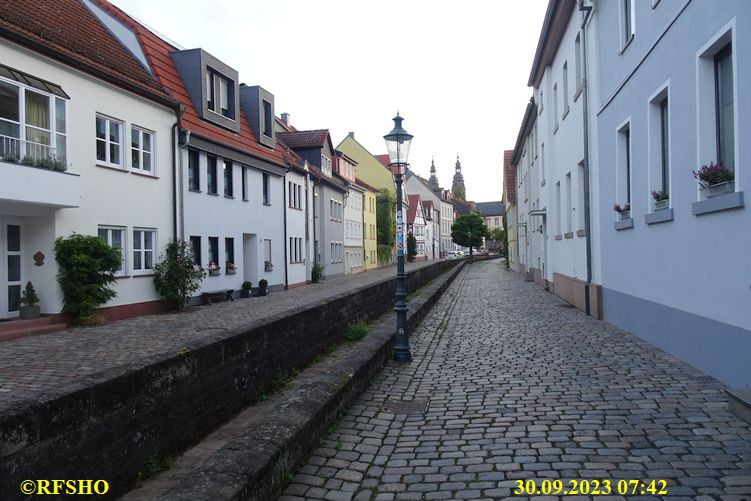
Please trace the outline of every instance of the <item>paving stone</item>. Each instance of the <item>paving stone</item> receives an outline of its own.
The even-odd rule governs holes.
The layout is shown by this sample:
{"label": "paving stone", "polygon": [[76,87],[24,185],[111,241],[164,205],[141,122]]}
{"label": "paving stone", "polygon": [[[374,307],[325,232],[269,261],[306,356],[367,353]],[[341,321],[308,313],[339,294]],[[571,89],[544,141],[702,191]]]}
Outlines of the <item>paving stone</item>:
{"label": "paving stone", "polygon": [[[337,434],[330,436],[301,471],[314,472],[315,484],[296,483],[304,488],[322,487],[331,478],[347,481],[332,490],[346,492],[344,486],[358,485],[357,500],[397,501],[403,499],[511,499],[519,501],[529,498],[512,494],[518,480],[569,479],[630,480],[669,479],[669,496],[674,499],[745,499],[751,491],[751,427],[728,412],[722,384],[635,337],[604,322],[594,320],[575,309],[557,307],[562,301],[519,275],[503,269],[497,260],[467,266],[410,337],[414,362],[407,364],[388,363],[372,384],[353,404]],[[429,400],[427,414],[388,415],[380,410],[386,400]],[[593,497],[599,501],[632,499],[646,501],[654,496],[612,496]],[[352,444],[352,450],[335,450],[336,442]],[[565,496],[566,501],[591,498],[587,496]],[[284,492],[288,496],[304,496],[296,491]]]}

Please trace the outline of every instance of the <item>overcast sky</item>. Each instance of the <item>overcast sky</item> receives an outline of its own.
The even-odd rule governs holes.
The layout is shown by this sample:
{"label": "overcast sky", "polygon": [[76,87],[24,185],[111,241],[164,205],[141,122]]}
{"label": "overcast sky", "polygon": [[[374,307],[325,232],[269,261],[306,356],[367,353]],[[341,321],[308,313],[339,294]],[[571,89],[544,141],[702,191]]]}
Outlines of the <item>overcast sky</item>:
{"label": "overcast sky", "polygon": [[427,178],[432,156],[435,160],[438,178],[443,187],[451,188],[457,152],[460,156],[468,199],[478,201],[500,200],[502,192],[503,149],[512,149],[531,91],[526,85],[548,0],[212,0],[112,0],[119,7],[161,35],[186,49],[201,47],[239,72],[241,82],[264,87],[274,95],[276,114],[290,112],[292,125],[300,129],[329,129],[335,146],[352,130],[358,141],[374,154],[387,153],[382,136],[391,130],[397,109],[404,118],[404,128],[414,136],[409,160],[413,170]]}

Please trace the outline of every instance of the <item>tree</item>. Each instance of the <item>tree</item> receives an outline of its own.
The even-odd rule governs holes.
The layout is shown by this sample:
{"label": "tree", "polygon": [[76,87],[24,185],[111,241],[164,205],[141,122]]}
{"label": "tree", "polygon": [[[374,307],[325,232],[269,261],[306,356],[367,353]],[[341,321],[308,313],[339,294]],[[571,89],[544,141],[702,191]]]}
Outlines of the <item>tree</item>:
{"label": "tree", "polygon": [[392,255],[392,249],[395,239],[395,230],[394,211],[395,201],[389,190],[381,189],[376,197],[377,237],[377,254],[379,265],[384,266],[390,262]]}
{"label": "tree", "polygon": [[501,228],[495,228],[489,231],[489,237],[491,240],[498,241],[503,241],[505,237],[505,231]]}
{"label": "tree", "polygon": [[417,244],[416,239],[412,233],[409,233],[407,237],[407,260],[410,262],[414,262],[417,254]]}
{"label": "tree", "polygon": [[67,238],[59,237],[55,242],[55,256],[59,269],[57,279],[63,294],[63,313],[70,314],[73,324],[89,325],[102,322],[102,318],[95,313],[97,307],[117,296],[111,285],[116,281],[114,273],[122,267],[122,258],[119,250],[113,248],[97,236],[74,234]]}
{"label": "tree", "polygon": [[452,225],[451,235],[453,242],[461,246],[472,247],[478,247],[482,245],[483,237],[488,237],[488,229],[479,213],[473,212],[458,217]]}
{"label": "tree", "polygon": [[156,264],[154,270],[155,274],[154,281],[157,291],[170,309],[183,310],[187,304],[189,297],[200,287],[200,283],[204,276],[204,269],[194,266],[192,250],[189,243],[181,240],[168,243],[164,255],[160,257],[160,261]]}

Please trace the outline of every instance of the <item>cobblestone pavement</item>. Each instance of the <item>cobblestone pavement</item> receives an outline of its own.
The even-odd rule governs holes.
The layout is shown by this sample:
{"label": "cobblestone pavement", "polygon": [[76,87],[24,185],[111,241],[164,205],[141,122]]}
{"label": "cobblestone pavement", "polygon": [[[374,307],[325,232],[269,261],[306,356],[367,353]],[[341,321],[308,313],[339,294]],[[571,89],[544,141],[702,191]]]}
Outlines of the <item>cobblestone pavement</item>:
{"label": "cobblestone pavement", "polygon": [[[503,270],[500,261],[473,264],[464,270],[412,337],[413,361],[409,366],[389,363],[292,479],[279,501],[306,499],[351,500],[530,499],[513,495],[518,479],[563,479],[565,489],[569,479],[610,479],[616,495],[618,480],[666,479],[668,495],[661,499],[751,500],[751,427],[728,412],[721,383],[608,323],[592,320],[513,272]],[[653,499],[662,497],[597,496],[592,499]],[[560,500],[591,499],[585,496],[566,496]],[[556,495],[533,499],[559,499]]]}
{"label": "cobblestone pavement", "polygon": [[[0,343],[0,411],[30,399],[49,398],[91,385],[92,381],[114,376],[162,359],[166,353],[170,356],[210,337],[225,336],[227,332],[242,325],[283,313],[293,308],[315,304],[325,299],[395,275],[395,266],[369,272],[326,280],[316,284],[310,284],[285,291],[273,292],[267,296],[219,303],[209,306],[190,307],[187,312],[141,316],[96,327],[76,328],[47,335],[28,337]],[[426,266],[431,262],[409,263],[407,270]]]}

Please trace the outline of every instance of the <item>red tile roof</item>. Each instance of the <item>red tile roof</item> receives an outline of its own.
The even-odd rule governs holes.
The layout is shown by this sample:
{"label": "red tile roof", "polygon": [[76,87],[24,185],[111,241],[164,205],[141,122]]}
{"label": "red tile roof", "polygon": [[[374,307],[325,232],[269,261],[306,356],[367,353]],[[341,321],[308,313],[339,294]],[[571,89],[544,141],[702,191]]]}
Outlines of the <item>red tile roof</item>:
{"label": "red tile roof", "polygon": [[169,93],[141,64],[99,21],[79,0],[0,0],[0,36],[114,84],[176,109],[178,103],[170,97]]}
{"label": "red tile roof", "polygon": [[517,203],[516,190],[516,170],[512,162],[514,151],[512,150],[504,150],[504,184],[503,188],[506,200],[510,203]]}
{"label": "red tile roof", "polygon": [[388,168],[389,168],[390,162],[390,158],[388,154],[379,154],[373,156],[383,165]]}
{"label": "red tile roof", "polygon": [[238,134],[203,120],[199,117],[185,88],[181,78],[171,58],[170,53],[179,50],[158,36],[116,7],[103,0],[91,0],[95,3],[112,14],[136,32],[137,38],[157,78],[185,107],[185,112],[180,121],[180,126],[190,130],[195,134],[233,148],[239,151],[264,159],[280,165],[284,165],[283,152],[282,148],[271,149],[261,145],[257,141],[248,121],[242,112],[238,113],[240,121],[240,130]]}
{"label": "red tile roof", "polygon": [[287,145],[292,148],[306,148],[323,147],[325,144],[329,135],[328,129],[323,129],[321,130],[295,131],[287,132],[277,132],[277,138],[281,140]]}
{"label": "red tile roof", "polygon": [[414,224],[416,217],[418,207],[420,200],[420,196],[415,194],[416,195],[408,195],[408,202],[409,204],[407,212],[407,224]]}

